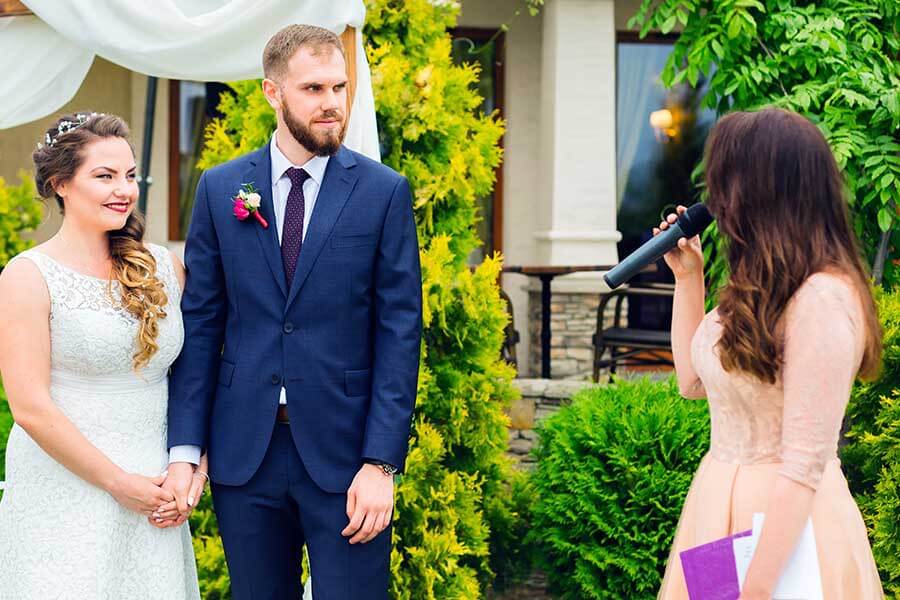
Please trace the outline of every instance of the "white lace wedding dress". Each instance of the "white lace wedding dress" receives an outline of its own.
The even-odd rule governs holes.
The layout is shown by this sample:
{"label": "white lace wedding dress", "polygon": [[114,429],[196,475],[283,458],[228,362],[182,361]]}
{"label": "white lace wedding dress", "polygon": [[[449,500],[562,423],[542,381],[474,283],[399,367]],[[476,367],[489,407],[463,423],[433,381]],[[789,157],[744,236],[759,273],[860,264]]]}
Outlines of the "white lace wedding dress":
{"label": "white lace wedding dress", "polygon": [[[152,527],[144,516],[121,507],[108,493],[80,479],[49,456],[19,426],[13,426],[6,452],[6,488],[0,504],[0,600],[158,600],[200,599],[189,526],[163,529]],[[73,271],[35,249],[22,253],[17,259],[29,259],[38,266],[47,284],[51,301],[51,397],[87,439],[124,470],[148,476],[158,476],[166,467],[167,370],[180,352],[184,334],[179,305],[181,292],[167,249],[147,244],[155,258],[168,299],[158,336],[159,350],[139,375],[131,369],[139,323],[120,306],[118,289],[106,281]]]}

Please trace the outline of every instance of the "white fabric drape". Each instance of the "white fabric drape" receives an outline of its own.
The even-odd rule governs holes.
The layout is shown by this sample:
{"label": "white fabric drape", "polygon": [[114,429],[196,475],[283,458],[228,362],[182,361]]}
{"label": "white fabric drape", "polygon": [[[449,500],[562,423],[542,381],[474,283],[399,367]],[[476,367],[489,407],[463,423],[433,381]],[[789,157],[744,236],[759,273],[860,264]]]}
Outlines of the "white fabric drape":
{"label": "white fabric drape", "polygon": [[360,33],[366,16],[363,0],[148,0],[27,0],[23,1],[35,17],[13,17],[0,21],[0,116],[0,128],[7,128],[52,114],[73,97],[80,86],[95,55],[133,71],[163,78],[203,81],[232,81],[262,77],[262,49],[275,32],[290,23],[314,24],[341,33],[348,25],[357,28],[356,53],[357,88],[346,141],[349,147],[375,158],[379,158],[371,80]]}
{"label": "white fabric drape", "polygon": [[94,58],[94,54],[79,47],[57,33],[37,17],[26,16],[0,19],[0,113],[0,129],[8,128],[35,120],[52,113],[73,98],[89,70]]}

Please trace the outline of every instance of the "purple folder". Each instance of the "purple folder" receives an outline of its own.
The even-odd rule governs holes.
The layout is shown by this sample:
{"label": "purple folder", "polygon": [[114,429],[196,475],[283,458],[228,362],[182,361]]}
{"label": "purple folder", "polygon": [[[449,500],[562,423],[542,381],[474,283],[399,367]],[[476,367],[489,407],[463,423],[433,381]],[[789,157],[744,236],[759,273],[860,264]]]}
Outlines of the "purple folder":
{"label": "purple folder", "polygon": [[743,532],[686,550],[680,553],[680,558],[690,600],[737,600],[740,595],[740,589],[732,540],[736,538],[750,536],[752,531]]}

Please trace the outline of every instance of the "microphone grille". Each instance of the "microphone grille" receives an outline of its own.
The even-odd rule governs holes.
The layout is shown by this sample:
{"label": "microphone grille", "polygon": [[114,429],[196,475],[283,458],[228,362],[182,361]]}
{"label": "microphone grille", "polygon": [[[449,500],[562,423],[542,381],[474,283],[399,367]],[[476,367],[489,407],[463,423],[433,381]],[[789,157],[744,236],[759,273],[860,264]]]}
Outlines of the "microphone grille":
{"label": "microphone grille", "polygon": [[679,219],[679,224],[686,237],[692,237],[699,234],[707,228],[714,219],[705,205],[701,203],[696,203],[687,209],[687,210]]}

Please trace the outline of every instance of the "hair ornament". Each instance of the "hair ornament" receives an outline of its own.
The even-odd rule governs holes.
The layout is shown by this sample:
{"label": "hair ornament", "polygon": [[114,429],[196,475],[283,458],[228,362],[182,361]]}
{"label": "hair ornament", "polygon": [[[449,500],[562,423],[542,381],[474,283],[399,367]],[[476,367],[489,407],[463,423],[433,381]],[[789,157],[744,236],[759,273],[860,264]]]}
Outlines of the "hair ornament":
{"label": "hair ornament", "polygon": [[79,113],[75,115],[75,121],[63,120],[57,125],[55,137],[51,137],[49,132],[45,134],[44,143],[38,143],[39,150],[45,146],[52,147],[58,140],[61,136],[74,130],[80,127],[93,117],[101,116],[105,116],[105,113],[99,113],[93,112],[91,113]]}

